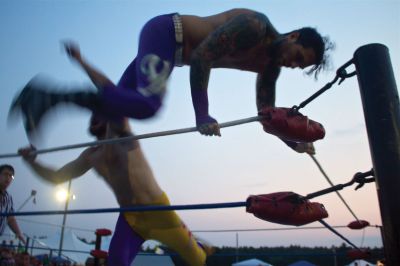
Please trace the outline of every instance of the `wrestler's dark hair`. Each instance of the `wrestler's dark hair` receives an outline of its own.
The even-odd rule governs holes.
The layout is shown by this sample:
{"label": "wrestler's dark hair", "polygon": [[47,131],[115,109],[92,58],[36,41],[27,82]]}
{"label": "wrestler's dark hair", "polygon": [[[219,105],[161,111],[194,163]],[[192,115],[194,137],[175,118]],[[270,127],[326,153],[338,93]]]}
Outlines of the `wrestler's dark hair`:
{"label": "wrestler's dark hair", "polygon": [[[96,114],[92,114],[92,115],[89,122],[89,126],[88,130],[90,134],[91,135],[98,138],[102,137],[106,134],[106,130],[107,126],[106,124],[107,122],[101,117]],[[95,128],[97,129],[92,128],[92,125],[98,123],[102,123],[101,127]]]}
{"label": "wrestler's dark hair", "polygon": [[0,165],[0,173],[5,169],[7,169],[13,172],[14,175],[15,172],[13,166],[12,166],[8,164],[2,164],[4,165]]}
{"label": "wrestler's dark hair", "polygon": [[330,65],[330,59],[328,51],[334,49],[334,43],[330,41],[329,37],[327,36],[322,37],[315,28],[306,27],[296,30],[299,34],[298,39],[297,37],[296,43],[300,44],[305,48],[313,48],[316,58],[316,62],[310,70],[305,73],[309,75],[313,74],[316,80],[320,71],[328,69]]}

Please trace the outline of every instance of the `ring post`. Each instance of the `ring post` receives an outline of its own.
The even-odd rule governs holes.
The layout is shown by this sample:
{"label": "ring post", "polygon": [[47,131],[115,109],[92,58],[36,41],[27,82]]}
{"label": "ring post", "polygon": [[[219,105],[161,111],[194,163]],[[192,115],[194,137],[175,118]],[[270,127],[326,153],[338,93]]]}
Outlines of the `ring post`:
{"label": "ring post", "polygon": [[368,44],[357,49],[354,54],[354,62],[357,74],[362,101],[370,149],[375,176],[378,196],[383,227],[383,243],[387,265],[392,266],[400,265],[400,213],[399,209],[400,197],[400,115],[399,98],[393,71],[390,59],[388,48],[381,44]]}

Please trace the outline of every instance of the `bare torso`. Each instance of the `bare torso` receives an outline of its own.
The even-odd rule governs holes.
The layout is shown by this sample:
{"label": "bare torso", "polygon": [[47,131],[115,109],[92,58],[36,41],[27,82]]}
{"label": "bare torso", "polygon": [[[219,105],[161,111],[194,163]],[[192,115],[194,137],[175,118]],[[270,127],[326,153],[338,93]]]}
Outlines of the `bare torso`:
{"label": "bare torso", "polygon": [[[257,39],[247,38],[241,39],[245,45],[240,49],[234,49],[228,53],[224,53],[220,56],[215,56],[216,59],[212,61],[211,68],[230,68],[250,71],[260,73],[269,69],[269,65],[271,61],[270,49],[272,43],[279,35],[264,15],[245,9],[234,9],[216,15],[205,17],[201,17],[189,15],[182,15],[183,30],[184,56],[184,63],[190,66],[192,54],[198,50],[201,45],[214,37],[213,34],[218,31],[223,34],[227,31],[241,28],[240,20],[235,20],[235,24],[231,22],[241,16],[244,22],[247,14],[253,21],[255,27],[251,28]],[[151,170],[137,142],[124,142],[119,144],[105,145],[87,149],[89,162],[101,177],[102,176],[115,193],[117,200],[121,206],[127,206],[141,204],[147,204],[158,198],[163,192],[157,183]],[[110,137],[122,137],[115,134]],[[234,43],[237,47],[241,43]]]}
{"label": "bare torso", "polygon": [[[233,9],[213,16],[201,17],[189,15],[182,15],[184,51],[184,63],[190,66],[190,59],[193,52],[202,42],[211,36],[214,31],[239,15],[248,15],[255,14],[254,11],[246,9]],[[250,71],[259,73],[264,70],[266,66],[270,61],[268,50],[269,46],[278,34],[266,18],[268,26],[265,36],[265,38],[248,49],[234,52],[224,56],[215,61],[212,66],[214,68],[230,68]]]}
{"label": "bare torso", "polygon": [[127,142],[100,146],[89,149],[89,161],[98,174],[102,176],[115,193],[118,203],[122,206],[126,206],[146,204],[150,203],[159,197],[163,193],[155,179],[151,169],[138,143],[131,141]]}

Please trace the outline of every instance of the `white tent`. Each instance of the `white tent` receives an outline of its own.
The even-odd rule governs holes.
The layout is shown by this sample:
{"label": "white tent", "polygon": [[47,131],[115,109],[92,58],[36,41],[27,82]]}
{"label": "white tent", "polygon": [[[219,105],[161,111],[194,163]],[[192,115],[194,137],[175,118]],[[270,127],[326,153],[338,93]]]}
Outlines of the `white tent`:
{"label": "white tent", "polygon": [[[77,252],[62,251],[62,255],[72,260],[80,263],[84,263],[86,259],[90,256],[90,250],[94,249],[94,245],[91,245],[79,240],[77,236],[69,229],[65,229],[64,233],[63,244],[62,250],[79,251]],[[58,256],[58,252],[60,241],[60,232],[52,235],[45,239],[38,241],[37,239],[34,243],[34,247],[45,248],[56,250],[52,256],[54,257]],[[33,249],[33,255],[49,253],[49,250],[37,249]],[[102,249],[108,250],[108,246],[104,248],[102,244]]]}
{"label": "white tent", "polygon": [[375,263],[371,263],[367,261],[363,260],[356,260],[347,265],[350,266],[371,266],[375,265]]}
{"label": "white tent", "polygon": [[[78,252],[73,252],[63,251],[62,255],[70,259],[79,263],[84,263],[89,256],[90,258],[90,251],[96,247],[93,245],[87,244],[80,240],[78,238],[70,229],[65,229],[64,235],[63,246],[63,250],[80,251]],[[161,255],[152,255],[144,254],[139,253],[136,257],[131,266],[173,266],[174,264],[169,256]],[[53,234],[53,235],[43,240],[39,241],[35,241],[35,247],[48,248],[58,250],[60,238],[60,234]],[[111,239],[111,235],[106,237],[102,237],[102,242],[101,249],[107,251],[108,251]],[[47,253],[49,252],[46,250],[34,250],[33,255]],[[53,256],[58,256],[58,252],[53,252]]]}
{"label": "white tent", "polygon": [[272,266],[272,265],[266,262],[256,259],[248,259],[250,260],[240,261],[242,262],[233,263],[232,266]]}

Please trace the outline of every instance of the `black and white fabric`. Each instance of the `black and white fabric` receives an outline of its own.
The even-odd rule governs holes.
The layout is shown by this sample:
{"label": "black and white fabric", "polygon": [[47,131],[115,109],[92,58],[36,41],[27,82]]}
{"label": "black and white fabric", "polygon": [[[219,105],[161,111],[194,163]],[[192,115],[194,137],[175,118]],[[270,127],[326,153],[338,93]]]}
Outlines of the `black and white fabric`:
{"label": "black and white fabric", "polygon": [[[7,191],[3,191],[5,192],[0,192],[0,212],[3,213],[7,213],[14,212],[13,203],[13,201],[11,195],[8,194]],[[7,217],[5,216],[1,216],[0,219],[0,235],[2,235],[5,229],[7,222]]]}

